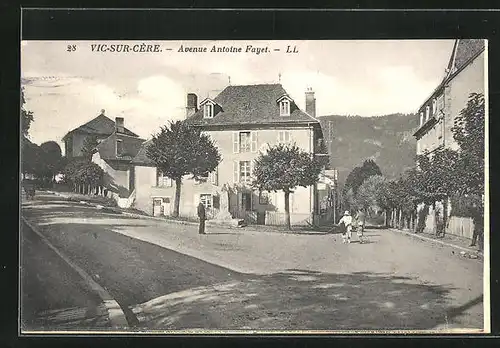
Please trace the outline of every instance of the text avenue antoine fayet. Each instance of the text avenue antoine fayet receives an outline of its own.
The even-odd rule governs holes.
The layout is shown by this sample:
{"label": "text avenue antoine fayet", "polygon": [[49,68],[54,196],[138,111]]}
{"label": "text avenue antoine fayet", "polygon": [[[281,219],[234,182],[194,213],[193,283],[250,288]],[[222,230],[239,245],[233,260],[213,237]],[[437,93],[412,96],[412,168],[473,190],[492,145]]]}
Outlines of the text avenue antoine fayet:
{"label": "text avenue antoine fayet", "polygon": [[[215,44],[211,46],[181,44],[175,48],[156,44],[148,43],[126,44],[118,43],[106,44],[97,43],[89,45],[92,52],[97,52],[102,53],[106,52],[113,53],[160,53],[165,52],[194,53],[242,53],[259,55],[273,52],[280,53],[285,53],[289,54],[298,53],[299,51],[296,45],[288,45],[285,43],[280,47],[272,47],[265,45],[252,45],[248,44],[236,45],[219,45]],[[66,51],[70,52],[76,51],[80,48],[78,44],[67,45]]]}

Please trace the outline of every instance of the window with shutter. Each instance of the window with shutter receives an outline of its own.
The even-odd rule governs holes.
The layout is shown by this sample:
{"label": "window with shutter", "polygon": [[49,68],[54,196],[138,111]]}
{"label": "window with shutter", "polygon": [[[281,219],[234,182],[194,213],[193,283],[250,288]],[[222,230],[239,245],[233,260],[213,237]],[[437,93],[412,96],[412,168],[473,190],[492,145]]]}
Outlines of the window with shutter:
{"label": "window with shutter", "polygon": [[233,183],[238,183],[239,181],[239,162],[237,161],[233,161]]}
{"label": "window with shutter", "polygon": [[420,126],[424,125],[423,124],[424,118],[424,113],[422,112],[420,112]]}
{"label": "window with shutter", "polygon": [[291,132],[286,130],[282,131],[279,131],[278,136],[278,141],[279,143],[288,144],[291,142]]}
{"label": "window with shutter", "polygon": [[212,183],[214,185],[218,185],[218,167],[216,167],[214,171],[209,174],[209,179],[211,184]]}
{"label": "window with shutter", "polygon": [[233,132],[233,153],[239,153],[240,146],[239,139],[239,133],[237,132]]}
{"label": "window with shutter", "polygon": [[251,161],[240,161],[239,164],[239,181],[240,183],[249,184],[251,180]]}
{"label": "window with shutter", "polygon": [[243,153],[246,152],[250,152],[251,150],[251,132],[239,132],[238,136],[239,140],[239,152]]}
{"label": "window with shutter", "polygon": [[257,152],[257,148],[258,144],[257,139],[257,131],[253,131],[252,133],[251,131],[251,152]]}
{"label": "window with shutter", "polygon": [[429,118],[430,114],[430,108],[427,104],[426,109],[426,116],[425,121],[427,122]]}

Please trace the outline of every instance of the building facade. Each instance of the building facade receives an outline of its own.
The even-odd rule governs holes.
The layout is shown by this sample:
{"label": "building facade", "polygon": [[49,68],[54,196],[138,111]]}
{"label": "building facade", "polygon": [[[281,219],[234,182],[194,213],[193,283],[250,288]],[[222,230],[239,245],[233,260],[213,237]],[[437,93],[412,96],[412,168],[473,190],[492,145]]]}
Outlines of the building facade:
{"label": "building facade", "polygon": [[[458,143],[454,140],[452,129],[455,119],[466,106],[471,93],[485,93],[485,40],[475,39],[460,39],[455,41],[451,56],[443,80],[433,92],[419,108],[419,127],[414,134],[417,140],[417,155],[430,155],[438,149],[447,148],[458,150]],[[444,205],[440,202],[429,208],[426,224],[425,232],[434,232],[439,219],[446,220],[446,232],[452,234],[468,238],[472,237],[473,225],[470,218],[451,216],[451,203],[448,199],[448,204]],[[419,211],[425,207],[419,205]]]}
{"label": "building facade", "polygon": [[484,40],[467,40],[461,39],[456,41],[449,62],[444,79],[422,105],[419,109],[419,127],[414,135],[417,140],[417,155],[431,153],[437,149],[444,147],[457,150],[458,146],[453,137],[452,128],[456,117],[466,105],[471,93],[485,93],[485,45]]}
{"label": "building facade", "polygon": [[[229,86],[213,99],[205,99],[198,106],[196,94],[187,94],[187,122],[191,125],[197,127],[210,136],[221,153],[222,160],[216,170],[200,180],[195,180],[188,177],[183,179],[180,203],[180,215],[196,217],[196,207],[200,202],[204,204],[211,218],[219,214],[221,209],[228,209],[233,218],[245,219],[248,223],[271,224],[279,225],[284,223],[284,192],[257,192],[250,187],[254,160],[269,147],[282,143],[295,144],[312,155],[318,151],[318,141],[323,138],[319,121],[314,118],[315,104],[314,93],[311,89],[306,92],[306,110],[312,111],[312,115],[299,109],[281,85],[277,84],[268,85]],[[175,183],[161,174],[148,159],[145,153],[146,143],[132,162],[135,166],[136,194],[135,207],[153,215],[168,215],[172,213],[175,193]],[[292,224],[304,224],[311,219],[311,214],[318,210],[318,200],[316,187],[298,187],[290,197],[290,212]]]}

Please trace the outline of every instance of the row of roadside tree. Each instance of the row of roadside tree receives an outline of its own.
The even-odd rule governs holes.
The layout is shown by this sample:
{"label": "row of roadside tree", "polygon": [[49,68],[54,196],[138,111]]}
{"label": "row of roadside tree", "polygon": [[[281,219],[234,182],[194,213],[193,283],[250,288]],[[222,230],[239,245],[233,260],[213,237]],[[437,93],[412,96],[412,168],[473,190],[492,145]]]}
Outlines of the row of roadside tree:
{"label": "row of roadside tree", "polygon": [[485,108],[483,94],[472,93],[466,106],[455,119],[452,129],[453,137],[458,145],[458,149],[440,148],[430,154],[417,155],[415,167],[409,169],[393,180],[385,178],[376,164],[369,160],[353,170],[347,177],[343,192],[343,205],[348,209],[359,209],[368,210],[373,206],[385,212],[386,219],[385,224],[393,227],[414,229],[417,233],[424,230],[429,207],[433,207],[436,222],[435,233],[441,236],[445,234],[448,215],[473,218],[475,233],[482,234],[484,213],[485,123]]}

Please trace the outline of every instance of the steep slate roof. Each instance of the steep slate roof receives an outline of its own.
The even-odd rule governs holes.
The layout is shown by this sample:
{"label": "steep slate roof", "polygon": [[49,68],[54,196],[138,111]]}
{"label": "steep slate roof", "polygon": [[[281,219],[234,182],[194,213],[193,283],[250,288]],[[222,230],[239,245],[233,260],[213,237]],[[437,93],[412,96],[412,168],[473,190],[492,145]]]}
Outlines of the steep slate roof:
{"label": "steep slate roof", "polygon": [[424,104],[423,102],[419,108],[419,112],[427,103],[431,99],[441,91],[445,84],[455,77],[458,73],[473,61],[485,48],[485,43],[483,39],[456,39],[449,61],[447,68],[447,72],[441,83],[437,86],[429,97],[425,99]]}
{"label": "steep slate roof", "polygon": [[149,146],[152,142],[153,141],[149,140],[147,141],[146,141],[142,144],[140,149],[136,156],[135,156],[131,162],[132,164],[136,165],[151,166],[155,166],[152,160],[151,160],[147,157],[146,152],[147,146]]}
{"label": "steep slate roof", "polygon": [[261,124],[290,123],[319,123],[319,121],[301,110],[292,102],[290,106],[290,116],[280,116],[277,100],[284,95],[288,95],[286,91],[281,84],[261,84],[257,85],[227,86],[219,95],[213,99],[220,107],[222,110],[215,108],[215,114],[213,118],[203,118],[203,110],[201,109],[187,119],[187,123],[199,126],[220,125]]}
{"label": "steep slate roof", "polygon": [[[82,132],[87,134],[104,135],[111,135],[115,130],[115,121],[114,121],[102,114],[86,123],[72,130],[63,137],[63,141],[70,133],[77,132]],[[124,127],[124,134],[135,137],[139,136],[128,129]]]}
{"label": "steep slate roof", "polygon": [[466,66],[470,61],[473,58],[479,54],[485,47],[485,43],[483,39],[458,39],[455,43],[452,55],[449,62],[448,67],[450,75]]}
{"label": "steep slate roof", "polygon": [[[102,141],[96,148],[99,153],[101,158],[105,160],[119,160],[130,161],[136,156],[140,149],[144,139],[133,137],[115,132],[107,138]],[[121,138],[122,142],[123,154],[120,156],[116,156],[116,140]]]}

